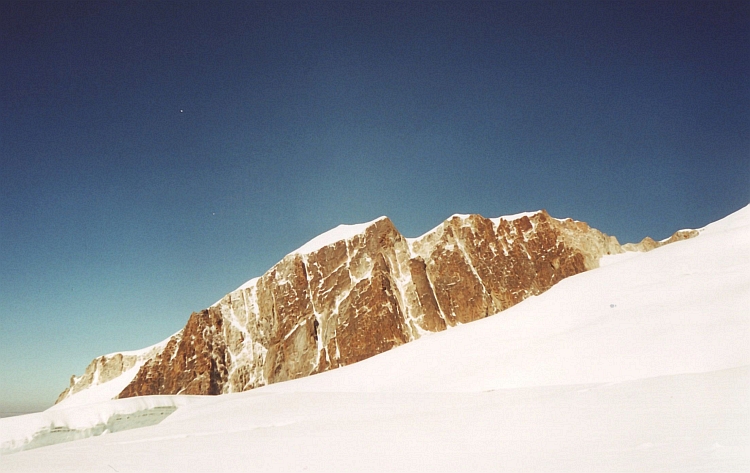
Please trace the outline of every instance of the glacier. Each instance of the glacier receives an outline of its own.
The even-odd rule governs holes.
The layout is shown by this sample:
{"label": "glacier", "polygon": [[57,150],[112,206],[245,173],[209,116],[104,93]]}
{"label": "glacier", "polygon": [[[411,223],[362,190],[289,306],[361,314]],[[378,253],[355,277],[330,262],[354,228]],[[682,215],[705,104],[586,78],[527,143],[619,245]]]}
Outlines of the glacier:
{"label": "glacier", "polygon": [[112,416],[145,413],[156,407],[174,408],[157,423],[126,430],[114,427],[107,434],[13,453],[0,452],[0,471],[116,471],[120,472],[257,471],[749,471],[750,462],[750,206],[698,231],[700,236],[644,252],[610,256],[602,267],[564,279],[552,288],[494,316],[433,333],[360,362],[304,378],[273,384],[246,392],[216,396],[153,396],[79,405],[0,420],[0,445],[20,444],[51,427],[82,431],[107,425]]}

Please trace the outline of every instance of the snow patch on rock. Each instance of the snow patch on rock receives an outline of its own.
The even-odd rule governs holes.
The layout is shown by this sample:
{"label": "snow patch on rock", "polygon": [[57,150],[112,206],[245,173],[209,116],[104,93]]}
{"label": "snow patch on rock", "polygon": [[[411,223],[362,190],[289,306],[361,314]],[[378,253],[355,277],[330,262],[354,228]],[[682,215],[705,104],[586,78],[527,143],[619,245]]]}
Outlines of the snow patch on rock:
{"label": "snow patch on rock", "polygon": [[342,240],[347,240],[357,235],[362,233],[369,227],[386,218],[384,215],[372,221],[359,224],[348,225],[342,224],[314,238],[290,254],[306,254],[311,253]]}

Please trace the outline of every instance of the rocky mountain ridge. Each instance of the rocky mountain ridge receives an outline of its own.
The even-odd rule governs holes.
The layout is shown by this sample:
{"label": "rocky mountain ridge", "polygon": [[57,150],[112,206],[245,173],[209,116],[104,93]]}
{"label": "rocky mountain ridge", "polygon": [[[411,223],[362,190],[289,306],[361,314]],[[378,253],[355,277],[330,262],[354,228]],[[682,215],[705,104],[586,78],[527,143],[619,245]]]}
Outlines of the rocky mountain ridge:
{"label": "rocky mountain ridge", "polygon": [[[242,391],[351,364],[433,332],[492,315],[544,291],[566,277],[597,267],[602,256],[630,251],[646,251],[665,243],[694,236],[697,231],[682,231],[662,243],[646,238],[641,243],[621,246],[615,237],[608,236],[582,222],[556,219],[543,211],[493,219],[472,215],[454,215],[419,238],[405,239],[388,218],[382,217],[366,224],[336,227],[288,255],[259,278],[252,279],[206,309],[192,314],[184,328],[142,359],[132,361],[123,357],[122,371],[142,363],[134,380],[119,394],[119,398],[155,394],[218,394]],[[86,369],[91,375],[71,379],[71,386],[58,401],[97,382],[116,377],[118,364],[97,359]],[[97,370],[108,375],[96,376]]]}

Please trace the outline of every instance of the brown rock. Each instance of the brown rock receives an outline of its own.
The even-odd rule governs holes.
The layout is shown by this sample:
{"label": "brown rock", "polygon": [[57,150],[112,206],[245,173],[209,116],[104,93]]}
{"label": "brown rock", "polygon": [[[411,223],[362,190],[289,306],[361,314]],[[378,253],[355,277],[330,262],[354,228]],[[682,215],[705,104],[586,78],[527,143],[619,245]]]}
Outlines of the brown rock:
{"label": "brown rock", "polygon": [[220,394],[227,378],[226,359],[227,352],[223,329],[223,321],[220,311],[213,307],[191,315],[180,337],[174,336],[159,355],[145,364],[139,371],[135,378],[118,397],[123,398],[139,395],[164,394]]}
{"label": "brown rock", "polygon": [[[360,233],[305,254],[291,253],[260,277],[230,293],[208,309],[192,314],[185,328],[152,355],[120,397],[153,394],[216,394],[241,391],[268,384],[297,378],[360,361],[432,332],[492,315],[544,291],[564,278],[598,267],[600,257],[624,251],[616,240],[579,221],[554,219],[543,211],[510,219],[487,219],[478,215],[454,216],[419,238],[407,241],[386,217],[376,220]],[[638,249],[647,249],[694,235],[686,230],[663,243],[644,240]],[[132,361],[114,358],[100,363],[125,366]],[[122,372],[123,368],[115,367],[111,373]]]}

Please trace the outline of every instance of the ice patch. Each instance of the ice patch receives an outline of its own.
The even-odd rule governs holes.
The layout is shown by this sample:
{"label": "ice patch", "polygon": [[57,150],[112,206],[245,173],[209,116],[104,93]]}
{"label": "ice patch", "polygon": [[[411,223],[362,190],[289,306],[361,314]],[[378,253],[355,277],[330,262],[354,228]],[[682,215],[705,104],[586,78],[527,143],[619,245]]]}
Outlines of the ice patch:
{"label": "ice patch", "polygon": [[51,409],[38,413],[0,419],[0,455],[4,455],[30,449],[121,431],[158,424],[178,408],[194,401],[200,398],[193,396],[146,396],[133,398],[101,402],[93,404],[67,406],[61,409],[58,405]]}

